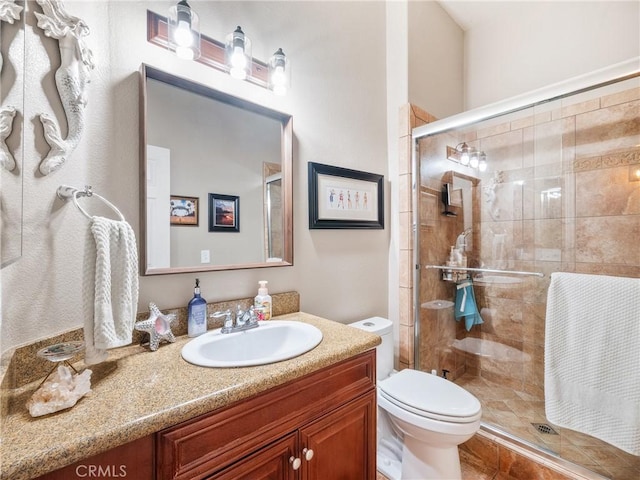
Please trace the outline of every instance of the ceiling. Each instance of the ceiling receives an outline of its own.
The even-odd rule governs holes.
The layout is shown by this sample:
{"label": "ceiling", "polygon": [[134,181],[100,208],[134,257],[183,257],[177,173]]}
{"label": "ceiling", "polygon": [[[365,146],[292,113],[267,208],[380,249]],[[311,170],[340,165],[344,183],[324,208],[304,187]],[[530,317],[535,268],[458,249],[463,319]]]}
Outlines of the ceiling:
{"label": "ceiling", "polygon": [[439,0],[438,2],[460,27],[466,31],[480,24],[489,23],[497,20],[506,21],[510,18],[523,15],[524,10],[532,3],[531,0],[527,1],[518,0],[504,1],[482,0]]}

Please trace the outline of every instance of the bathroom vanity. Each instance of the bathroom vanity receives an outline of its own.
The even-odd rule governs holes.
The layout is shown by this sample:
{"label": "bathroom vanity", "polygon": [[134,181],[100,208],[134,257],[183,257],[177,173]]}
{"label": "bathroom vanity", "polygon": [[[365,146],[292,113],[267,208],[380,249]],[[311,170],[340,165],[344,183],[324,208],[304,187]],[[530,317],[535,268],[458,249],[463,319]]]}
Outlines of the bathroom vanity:
{"label": "bathroom vanity", "polygon": [[163,479],[182,479],[209,478],[226,480],[272,478],[292,479],[375,478],[376,397],[375,392],[375,347],[379,342],[378,336],[303,313],[282,316],[316,325],[323,333],[323,341],[312,351],[293,359],[264,366],[226,369],[197,367],[180,359],[180,351],[188,339],[182,337],[174,344],[162,345],[158,352],[149,352],[137,346],[127,347],[133,351],[126,353],[93,382],[93,393],[70,410],[46,417],[31,419],[17,404],[10,407],[2,450],[3,460],[2,479],[68,479],[102,475],[110,478]]}
{"label": "bathroom vanity", "polygon": [[376,410],[374,381],[375,361],[374,351],[369,351],[229,407],[162,431],[157,436],[157,479],[194,478],[237,479],[280,478],[284,479],[375,478],[375,414]]}

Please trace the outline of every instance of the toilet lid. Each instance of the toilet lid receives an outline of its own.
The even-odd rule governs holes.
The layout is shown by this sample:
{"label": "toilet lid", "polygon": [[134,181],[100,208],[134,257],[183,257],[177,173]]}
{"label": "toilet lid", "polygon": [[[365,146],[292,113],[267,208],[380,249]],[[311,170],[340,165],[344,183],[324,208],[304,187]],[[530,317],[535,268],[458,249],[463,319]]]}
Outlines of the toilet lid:
{"label": "toilet lid", "polygon": [[411,369],[405,369],[378,383],[379,387],[389,400],[394,400],[398,403],[406,405],[411,410],[417,413],[421,411],[425,417],[434,414],[440,417],[452,417],[452,419],[459,419],[478,416],[481,412],[481,405],[477,398],[467,391],[450,381],[434,375]]}

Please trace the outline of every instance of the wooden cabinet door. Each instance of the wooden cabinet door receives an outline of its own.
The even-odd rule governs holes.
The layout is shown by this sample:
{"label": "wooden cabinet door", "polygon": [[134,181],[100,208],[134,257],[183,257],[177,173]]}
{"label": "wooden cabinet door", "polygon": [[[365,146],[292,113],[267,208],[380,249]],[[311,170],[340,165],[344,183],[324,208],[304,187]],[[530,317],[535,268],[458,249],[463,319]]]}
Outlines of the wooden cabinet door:
{"label": "wooden cabinet door", "polygon": [[154,438],[152,434],[142,438],[120,446],[42,476],[36,480],[81,480],[93,478],[106,478],[110,479],[125,478],[139,480],[155,480],[154,449]]}
{"label": "wooden cabinet door", "polygon": [[[376,404],[375,389],[369,393],[343,406],[331,413],[300,429],[302,469],[302,479],[307,480],[375,480],[376,474],[375,458],[376,452]],[[310,456],[309,451],[313,452]]]}
{"label": "wooden cabinet door", "polygon": [[295,453],[298,451],[296,442],[297,438],[297,433],[292,433],[285,437],[262,449],[246,458],[239,461],[230,467],[212,476],[207,478],[211,480],[295,480],[299,468],[299,464],[294,467],[293,459],[298,458]]}

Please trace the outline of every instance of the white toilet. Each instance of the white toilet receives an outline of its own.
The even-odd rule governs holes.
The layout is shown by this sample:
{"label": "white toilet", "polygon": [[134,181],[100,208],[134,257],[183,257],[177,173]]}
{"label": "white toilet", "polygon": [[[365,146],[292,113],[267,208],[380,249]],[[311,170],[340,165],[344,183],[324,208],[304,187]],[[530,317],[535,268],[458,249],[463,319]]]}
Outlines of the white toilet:
{"label": "white toilet", "polygon": [[430,479],[445,480],[461,478],[458,445],[471,438],[480,429],[481,405],[477,398],[464,389],[438,376],[415,370],[407,369],[394,373],[393,368],[393,347],[392,324],[389,320],[379,317],[373,317],[349,325],[380,335],[383,341],[377,348],[378,447],[377,452],[377,466],[379,471],[392,480],[425,480]]}

